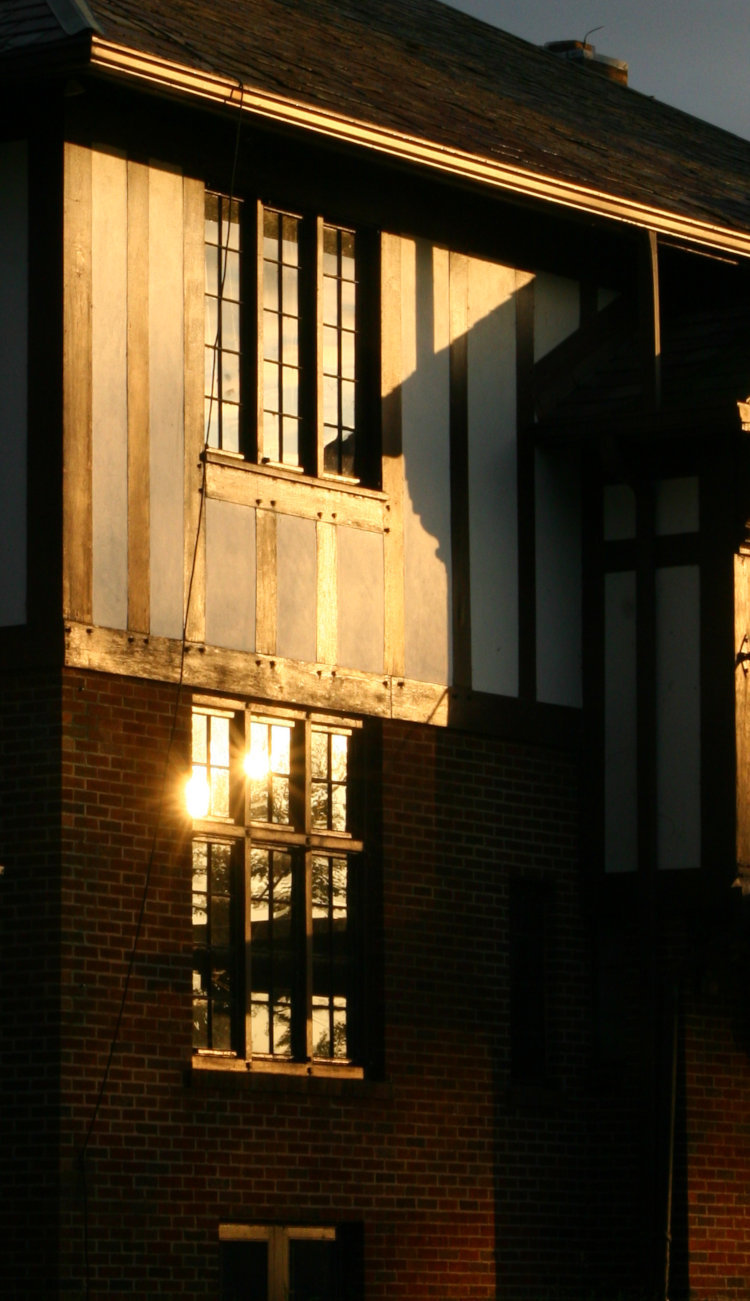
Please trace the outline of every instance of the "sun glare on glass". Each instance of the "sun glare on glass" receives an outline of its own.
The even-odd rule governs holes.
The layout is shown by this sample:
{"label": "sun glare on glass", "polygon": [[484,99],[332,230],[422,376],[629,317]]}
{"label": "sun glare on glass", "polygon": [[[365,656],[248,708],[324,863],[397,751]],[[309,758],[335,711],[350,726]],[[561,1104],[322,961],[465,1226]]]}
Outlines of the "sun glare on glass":
{"label": "sun glare on glass", "polygon": [[244,774],[250,779],[256,781],[262,781],[267,778],[270,767],[270,761],[268,745],[267,728],[252,726],[251,731],[251,740],[250,747],[245,753],[243,761]]}
{"label": "sun glare on glass", "polygon": [[210,791],[208,779],[203,773],[195,773],[187,780],[185,788],[185,799],[188,812],[193,819],[203,818],[207,815],[210,803]]}

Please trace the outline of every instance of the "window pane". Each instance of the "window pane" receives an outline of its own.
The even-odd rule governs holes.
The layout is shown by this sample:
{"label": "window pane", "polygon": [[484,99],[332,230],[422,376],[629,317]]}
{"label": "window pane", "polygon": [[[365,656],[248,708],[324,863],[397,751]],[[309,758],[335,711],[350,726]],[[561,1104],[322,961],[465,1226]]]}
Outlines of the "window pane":
{"label": "window pane", "polygon": [[351,281],[341,281],[341,324],[342,328],[349,331],[353,331],[355,327],[355,284]]}
{"label": "window pane", "polygon": [[343,473],[342,465],[340,432],[337,426],[324,426],[324,468],[326,472],[333,474]]}
{"label": "window pane", "polygon": [[271,725],[271,764],[274,772],[280,774],[289,774],[290,770],[291,729],[287,726]]}
{"label": "window pane", "polygon": [[238,352],[240,344],[240,308],[238,303],[224,301],[222,305],[222,347]]}
{"label": "window pane", "polygon": [[214,244],[218,244],[219,240],[219,195],[212,193],[206,193],[205,212],[205,240]]}
{"label": "window pane", "polygon": [[204,340],[207,346],[213,347],[217,341],[218,315],[218,301],[215,297],[205,297],[205,329]]}
{"label": "window pane", "polygon": [[355,421],[355,384],[351,381],[342,380],[341,387],[341,422],[343,427],[348,430],[353,429]]}
{"label": "window pane", "polygon": [[286,365],[297,367],[299,362],[299,329],[298,318],[285,316],[282,319],[282,333],[283,359]]}
{"label": "window pane", "polygon": [[289,1301],[334,1301],[334,1263],[335,1243],[331,1241],[296,1240],[292,1238],[289,1243],[289,1264],[290,1284]]}
{"label": "window pane", "polygon": [[285,414],[297,416],[298,412],[299,392],[299,374],[298,369],[284,365],[282,369],[282,409]]}
{"label": "window pane", "polygon": [[334,781],[346,781],[347,775],[348,745],[348,735],[335,732],[331,737],[331,775]]}
{"label": "window pane", "polygon": [[205,248],[205,287],[207,293],[216,296],[219,289],[219,275],[218,271],[219,263],[219,251],[217,247],[207,244]]}
{"label": "window pane", "polygon": [[269,311],[264,311],[263,318],[263,357],[270,361],[279,361],[278,315]]}
{"label": "window pane", "polygon": [[263,247],[264,257],[278,260],[279,254],[279,236],[280,214],[270,209],[264,209],[263,218],[263,230],[264,234]]}
{"label": "window pane", "polygon": [[283,261],[290,265],[297,265],[298,259],[299,219],[289,216],[283,216],[281,220],[282,240],[282,253]]}
{"label": "window pane", "polygon": [[337,427],[339,422],[339,383],[337,378],[326,376],[323,383],[324,405],[324,421],[326,425]]}
{"label": "window pane", "polygon": [[279,312],[279,269],[277,264],[265,261],[263,268],[263,305],[265,310],[275,313]]}
{"label": "window pane", "polygon": [[239,253],[232,251],[222,250],[221,257],[221,266],[222,276],[221,293],[223,299],[239,300],[240,280],[240,262]]}
{"label": "window pane", "polygon": [[239,385],[240,381],[239,366],[239,355],[233,352],[222,350],[222,399],[235,404],[239,401]]}
{"label": "window pane", "polygon": [[218,399],[218,382],[219,376],[218,367],[219,349],[213,346],[204,348],[204,392],[207,397],[213,395],[214,399]]}
{"label": "window pane", "polygon": [[353,380],[355,377],[355,337],[354,333],[347,331],[343,331],[340,336],[341,350],[341,361],[340,372],[343,378]]}
{"label": "window pane", "polygon": [[335,326],[339,325],[338,280],[325,276],[323,286],[323,321],[325,325]]}
{"label": "window pane", "polygon": [[326,325],[323,331],[323,369],[325,374],[334,375],[339,372],[339,332],[334,326]]}
{"label": "window pane", "polygon": [[239,225],[240,203],[235,199],[229,204],[225,199],[223,207],[222,243],[226,245],[231,249],[239,249]]}
{"label": "window pane", "polygon": [[343,278],[353,280],[355,275],[355,235],[353,231],[341,230],[340,235],[341,261],[341,274]]}
{"label": "window pane", "polygon": [[328,734],[314,729],[311,736],[311,774],[313,778],[328,778]]}
{"label": "window pane", "polygon": [[324,274],[328,276],[334,276],[338,275],[339,259],[339,232],[335,227],[324,226],[323,235],[323,248],[324,252],[323,263]]}
{"label": "window pane", "polygon": [[283,462],[287,465],[299,465],[299,422],[296,418],[289,416],[283,416],[283,436],[284,440],[283,451]]}
{"label": "window pane", "polygon": [[239,405],[228,403],[222,403],[221,411],[222,415],[222,448],[228,451],[239,452]]}
{"label": "window pane", "polygon": [[279,416],[274,412],[265,410],[263,420],[263,446],[264,458],[271,461],[280,461],[280,425]]}
{"label": "window pane", "polygon": [[279,410],[279,365],[265,360],[263,369],[264,373],[264,406],[266,411],[275,412]]}
{"label": "window pane", "polygon": [[221,1286],[220,1301],[268,1301],[268,1244],[264,1241],[226,1241],[221,1244]]}
{"label": "window pane", "polygon": [[296,318],[298,311],[298,285],[296,268],[284,266],[282,272],[282,301],[284,314]]}
{"label": "window pane", "polygon": [[206,764],[208,759],[208,717],[195,712],[192,717],[192,758],[194,763]]}

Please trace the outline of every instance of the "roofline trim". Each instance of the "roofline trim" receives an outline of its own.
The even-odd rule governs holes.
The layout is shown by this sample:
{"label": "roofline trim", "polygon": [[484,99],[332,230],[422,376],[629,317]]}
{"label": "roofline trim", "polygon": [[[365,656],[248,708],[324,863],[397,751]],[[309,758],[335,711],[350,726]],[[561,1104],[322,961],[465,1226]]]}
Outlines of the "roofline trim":
{"label": "roofline trim", "polygon": [[750,235],[666,211],[560,179],[552,178],[482,156],[435,144],[430,141],[246,86],[235,79],[194,69],[111,42],[92,34],[89,65],[96,71],[122,75],[217,104],[276,121],[506,191],[559,204],[566,207],[689,240],[697,244],[750,257]]}

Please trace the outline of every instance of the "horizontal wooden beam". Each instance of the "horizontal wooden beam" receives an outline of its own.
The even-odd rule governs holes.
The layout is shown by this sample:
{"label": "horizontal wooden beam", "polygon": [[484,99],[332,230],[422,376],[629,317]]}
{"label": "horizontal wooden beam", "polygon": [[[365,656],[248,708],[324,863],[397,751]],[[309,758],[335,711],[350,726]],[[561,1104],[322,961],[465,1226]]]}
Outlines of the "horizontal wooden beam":
{"label": "horizontal wooden beam", "polygon": [[65,627],[65,666],[176,684],[181,680],[186,690],[218,692],[232,698],[253,698],[282,703],[292,700],[300,706],[461,729],[566,749],[579,745],[581,720],[580,710],[528,702],[385,675],[286,660],[278,657],[190,643],[183,649],[179,641],[68,622]]}

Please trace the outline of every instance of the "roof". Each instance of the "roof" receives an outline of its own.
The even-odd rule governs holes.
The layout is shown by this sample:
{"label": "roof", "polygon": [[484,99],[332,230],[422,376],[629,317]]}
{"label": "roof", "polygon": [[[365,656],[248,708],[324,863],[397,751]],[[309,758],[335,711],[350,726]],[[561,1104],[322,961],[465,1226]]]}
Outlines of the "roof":
{"label": "roof", "polygon": [[89,60],[93,68],[222,101],[242,86],[241,106],[450,171],[542,197],[750,254],[750,143],[640,93],[602,78],[435,0],[87,0],[5,0],[0,23],[0,55],[42,50],[82,29],[91,32]]}

